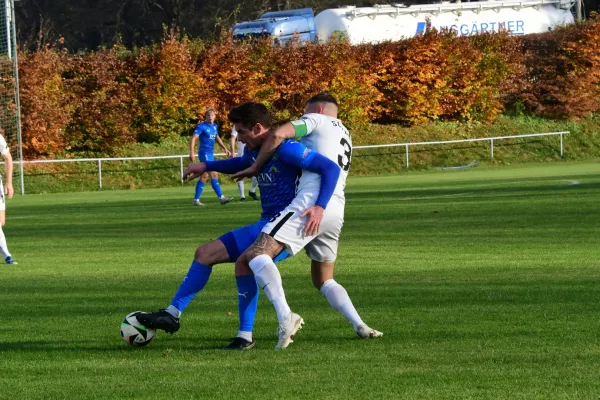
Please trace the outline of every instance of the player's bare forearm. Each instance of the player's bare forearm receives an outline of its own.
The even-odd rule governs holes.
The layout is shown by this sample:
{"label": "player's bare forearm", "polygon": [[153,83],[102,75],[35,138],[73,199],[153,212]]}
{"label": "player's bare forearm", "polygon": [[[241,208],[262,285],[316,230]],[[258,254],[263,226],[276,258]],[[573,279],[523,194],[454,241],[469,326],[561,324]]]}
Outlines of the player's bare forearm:
{"label": "player's bare forearm", "polygon": [[261,233],[252,245],[245,252],[247,260],[251,260],[260,255],[265,254],[271,257],[271,258],[275,258],[284,248],[282,244],[278,242],[272,237],[265,233],[261,232]]}
{"label": "player's bare forearm", "polygon": [[195,148],[195,144],[197,136],[195,135],[193,135],[191,140],[190,143],[190,160],[193,161],[194,159]]}
{"label": "player's bare forearm", "polygon": [[229,157],[231,155],[231,151],[226,147],[222,140],[218,135],[216,138],[217,142],[221,148],[225,151],[227,157]]}
{"label": "player's bare forearm", "polygon": [[261,146],[260,152],[252,166],[232,176],[232,178],[237,180],[256,175],[272,156],[283,140],[295,137],[295,131],[292,124],[288,123],[274,131],[269,133],[267,138]]}
{"label": "player's bare forearm", "polygon": [[286,139],[290,139],[295,137],[295,131],[291,123],[288,123],[278,128],[273,132],[269,134],[269,136],[266,140],[261,147],[259,154],[254,163],[253,166],[257,171],[266,164],[266,163],[272,156],[281,143]]}
{"label": "player's bare forearm", "polygon": [[6,180],[8,186],[8,184],[12,185],[13,171],[13,161],[12,156],[9,152],[4,158],[5,159],[6,173]]}
{"label": "player's bare forearm", "polygon": [[224,150],[228,150],[227,148],[220,137],[221,136],[217,136],[216,138],[217,142],[222,149]]}

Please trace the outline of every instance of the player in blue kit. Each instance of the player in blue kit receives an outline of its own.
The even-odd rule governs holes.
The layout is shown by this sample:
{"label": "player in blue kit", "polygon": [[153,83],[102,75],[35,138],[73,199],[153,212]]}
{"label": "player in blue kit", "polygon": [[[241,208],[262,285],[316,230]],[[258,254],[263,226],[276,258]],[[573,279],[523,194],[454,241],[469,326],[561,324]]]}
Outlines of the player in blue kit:
{"label": "player in blue kit", "polygon": [[[216,240],[198,247],[191,267],[170,304],[166,309],[151,313],[139,313],[136,318],[143,325],[152,329],[160,329],[170,333],[176,332],[180,328],[179,318],[196,294],[204,288],[211,274],[213,265],[235,261],[253,242],[258,236],[263,226],[275,218],[295,196],[295,184],[301,169],[312,171],[321,176],[320,194],[318,200],[325,208],[332,195],[340,174],[340,168],[332,161],[294,141],[284,141],[270,160],[259,172],[258,179],[261,195],[262,212],[260,220],[253,224],[228,232]],[[202,162],[188,167],[184,174],[189,179],[193,179],[209,171],[216,171],[232,174],[243,170],[252,165],[271,124],[270,114],[264,105],[257,103],[245,103],[233,109],[229,115],[239,133],[239,139],[246,144],[246,153],[241,157],[226,160]],[[252,333],[259,292],[257,284],[251,271],[236,271],[240,325],[237,336],[227,348],[234,350],[242,350],[254,347],[255,343],[252,338]],[[277,262],[287,257],[287,252],[283,251],[276,258]]]}
{"label": "player in blue kit", "polygon": [[[216,140],[219,145],[225,152],[228,158],[231,154],[229,150],[224,144],[218,134],[218,125],[215,123],[216,113],[214,109],[208,108],[205,113],[205,120],[197,125],[192,136],[190,144],[190,161],[194,162],[195,154],[195,142],[199,139],[198,156],[199,162],[214,161],[214,145]],[[233,198],[224,197],[219,184],[217,172],[210,172],[211,180],[211,186],[219,198],[220,204],[226,204],[232,201]],[[200,199],[209,173],[204,173],[197,181],[193,203],[196,206],[202,206]]]}

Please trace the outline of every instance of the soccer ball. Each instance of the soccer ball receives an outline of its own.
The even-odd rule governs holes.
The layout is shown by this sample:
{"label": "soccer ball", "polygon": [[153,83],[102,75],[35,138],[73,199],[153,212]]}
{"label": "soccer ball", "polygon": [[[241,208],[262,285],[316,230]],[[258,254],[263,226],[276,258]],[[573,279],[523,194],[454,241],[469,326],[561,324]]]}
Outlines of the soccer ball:
{"label": "soccer ball", "polygon": [[147,328],[138,322],[136,315],[141,311],[137,311],[129,314],[125,317],[121,324],[121,338],[130,345],[136,347],[142,347],[147,345],[155,338],[155,330]]}

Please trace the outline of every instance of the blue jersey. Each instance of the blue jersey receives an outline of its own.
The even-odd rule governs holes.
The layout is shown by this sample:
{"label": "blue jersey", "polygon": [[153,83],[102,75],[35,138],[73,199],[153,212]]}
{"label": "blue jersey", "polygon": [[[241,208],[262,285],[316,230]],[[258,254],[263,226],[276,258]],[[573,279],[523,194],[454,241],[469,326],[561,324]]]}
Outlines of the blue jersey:
{"label": "blue jersey", "polygon": [[216,123],[202,122],[195,127],[194,135],[199,135],[199,145],[198,154],[201,161],[206,161],[201,159],[205,156],[214,156],[214,146],[216,138],[218,135],[218,127]]}
{"label": "blue jersey", "polygon": [[[300,165],[296,163],[290,163],[287,156],[290,151],[296,150],[295,146],[290,145],[299,143],[292,140],[285,140],[278,148],[273,156],[261,169],[256,176],[260,190],[262,210],[261,219],[270,219],[290,204],[296,195],[296,183],[301,171]],[[261,149],[249,150],[246,148],[243,157],[249,165],[253,164],[260,150]],[[302,145],[302,150],[306,148]]]}
{"label": "blue jersey", "polygon": [[[295,197],[297,181],[303,169],[315,172],[322,176],[322,183],[316,204],[325,208],[334,191],[340,172],[340,168],[336,163],[321,155],[309,149],[302,144],[291,140],[284,140],[268,162],[258,171],[257,178],[261,191],[261,201],[262,209],[261,220],[269,220],[288,206]],[[231,174],[241,171],[253,164],[260,150],[248,150],[247,148],[243,156],[224,160],[206,162],[206,171],[216,171]]]}

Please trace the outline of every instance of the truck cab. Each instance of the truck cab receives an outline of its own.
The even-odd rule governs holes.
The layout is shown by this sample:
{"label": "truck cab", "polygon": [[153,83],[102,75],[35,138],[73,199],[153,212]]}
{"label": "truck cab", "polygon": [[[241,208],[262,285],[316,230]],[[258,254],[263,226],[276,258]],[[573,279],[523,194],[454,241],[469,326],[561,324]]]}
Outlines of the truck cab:
{"label": "truck cab", "polygon": [[263,38],[271,38],[274,43],[283,44],[293,39],[303,42],[312,41],[316,40],[315,14],[311,8],[269,12],[262,15],[256,20],[238,23],[233,26],[233,38],[236,40],[245,40]]}

